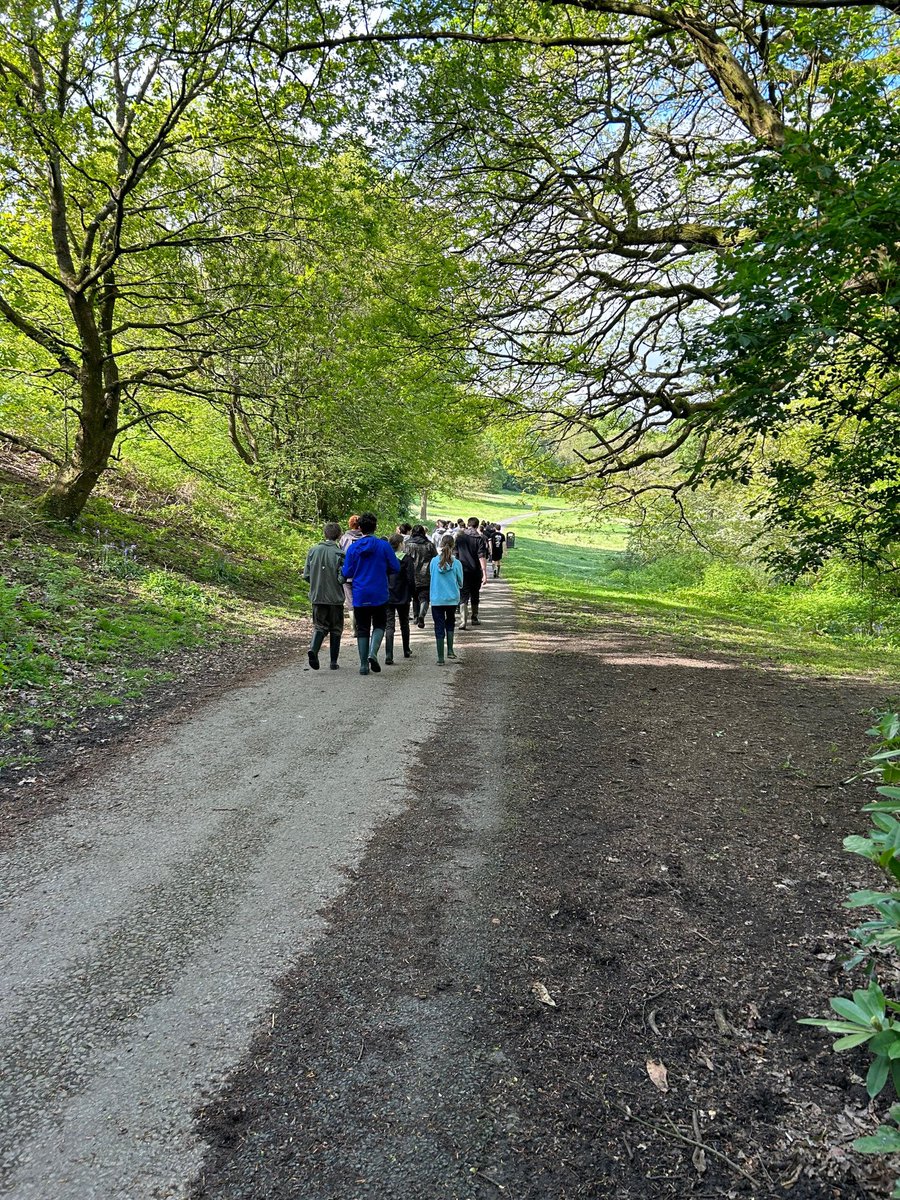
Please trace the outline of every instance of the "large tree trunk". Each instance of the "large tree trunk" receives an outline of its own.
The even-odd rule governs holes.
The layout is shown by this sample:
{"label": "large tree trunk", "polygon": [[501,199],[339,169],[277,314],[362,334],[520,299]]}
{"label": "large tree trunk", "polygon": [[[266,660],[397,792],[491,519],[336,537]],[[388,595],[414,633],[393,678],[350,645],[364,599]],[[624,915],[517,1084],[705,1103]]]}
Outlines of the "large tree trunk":
{"label": "large tree trunk", "polygon": [[117,437],[119,404],[117,385],[108,390],[104,383],[104,370],[102,358],[96,358],[92,363],[86,354],[83,359],[81,374],[81,410],[79,414],[79,429],[71,452],[48,489],[39,501],[39,510],[50,519],[73,521],[79,516],[99,479],[107,467]]}
{"label": "large tree trunk", "polygon": [[427,509],[428,493],[426,489],[423,489],[421,495],[420,514],[419,512],[420,520],[423,522],[427,520]]}

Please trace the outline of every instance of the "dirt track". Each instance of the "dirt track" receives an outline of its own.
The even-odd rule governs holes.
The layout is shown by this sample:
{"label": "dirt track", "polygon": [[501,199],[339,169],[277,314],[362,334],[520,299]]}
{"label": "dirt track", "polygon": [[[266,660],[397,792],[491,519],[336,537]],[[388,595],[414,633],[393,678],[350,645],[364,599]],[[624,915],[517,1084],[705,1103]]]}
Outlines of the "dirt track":
{"label": "dirt track", "polygon": [[303,657],[203,706],[154,748],[138,750],[14,839],[0,859],[0,1016],[1,1191],[25,1199],[178,1197],[198,1165],[201,1147],[192,1131],[193,1108],[245,1051],[255,1022],[271,1015],[274,980],[323,932],[321,908],[345,886],[376,825],[404,805],[404,766],[412,759],[416,738],[429,736],[447,692],[447,677],[433,665],[433,649],[421,633],[415,659],[366,679],[358,676],[349,638],[342,671],[309,672]]}
{"label": "dirt track", "polygon": [[[370,679],[283,668],[199,712],[168,740],[33,829],[2,865],[11,895],[0,936],[11,957],[4,974],[3,1100],[9,1195],[64,1200],[193,1196],[207,1200],[296,1200],[537,1198],[764,1195],[857,1198],[879,1194],[859,1158],[827,1149],[869,1123],[852,1056],[835,1060],[820,1035],[796,1026],[796,1017],[824,1009],[839,948],[840,899],[860,868],[839,849],[862,795],[842,783],[864,749],[865,713],[884,697],[872,686],[801,679],[641,640],[622,628],[576,638],[541,614],[522,614],[528,633],[516,633],[504,585],[490,584],[483,628],[464,639],[464,660],[452,676],[423,660]],[[658,1093],[645,1071],[648,1059],[666,1063],[670,1092]],[[321,749],[336,729],[340,759]],[[536,982],[547,988],[555,1009],[534,995]]]}

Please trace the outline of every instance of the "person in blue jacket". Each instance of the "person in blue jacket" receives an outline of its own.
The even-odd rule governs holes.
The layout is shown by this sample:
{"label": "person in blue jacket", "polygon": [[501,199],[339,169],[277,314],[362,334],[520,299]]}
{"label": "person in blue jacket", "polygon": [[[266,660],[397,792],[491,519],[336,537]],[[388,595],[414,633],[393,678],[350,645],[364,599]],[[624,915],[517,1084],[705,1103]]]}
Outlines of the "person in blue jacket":
{"label": "person in blue jacket", "polygon": [[347,547],[342,570],[343,579],[351,583],[361,675],[382,670],[377,657],[385,632],[389,596],[388,575],[401,571],[400,563],[388,542],[374,536],[378,518],[372,513],[364,513],[359,516],[359,528],[363,536],[354,541]]}
{"label": "person in blue jacket", "polygon": [[454,660],[455,613],[460,601],[463,573],[462,564],[454,556],[454,541],[452,536],[446,536],[442,539],[439,557],[432,558],[430,564],[430,598],[437,648],[437,665],[444,665],[444,648],[446,637],[447,656]]}

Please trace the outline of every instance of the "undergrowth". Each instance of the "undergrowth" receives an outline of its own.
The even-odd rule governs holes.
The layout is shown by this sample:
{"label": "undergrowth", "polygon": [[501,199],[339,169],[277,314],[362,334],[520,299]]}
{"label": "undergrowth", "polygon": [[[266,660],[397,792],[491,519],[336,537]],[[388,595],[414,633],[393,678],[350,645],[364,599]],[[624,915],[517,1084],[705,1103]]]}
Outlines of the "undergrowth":
{"label": "undergrowth", "polygon": [[179,498],[95,496],[75,527],[45,523],[35,516],[30,482],[5,475],[0,482],[0,733],[6,749],[0,751],[0,766],[21,765],[31,759],[28,746],[36,733],[79,721],[90,708],[112,708],[141,695],[149,685],[168,676],[170,655],[188,648],[213,648],[229,641],[273,632],[308,607],[299,571],[313,531],[286,522],[264,498],[249,495],[242,501],[197,489]]}

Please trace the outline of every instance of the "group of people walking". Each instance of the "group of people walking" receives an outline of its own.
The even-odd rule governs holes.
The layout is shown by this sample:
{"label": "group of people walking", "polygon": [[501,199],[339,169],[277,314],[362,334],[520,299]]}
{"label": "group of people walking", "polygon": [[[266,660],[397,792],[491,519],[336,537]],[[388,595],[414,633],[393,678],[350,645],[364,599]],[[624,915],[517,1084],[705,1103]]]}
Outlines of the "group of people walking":
{"label": "group of people walking", "polygon": [[401,523],[387,540],[376,536],[377,518],[373,513],[350,516],[346,532],[333,521],[324,526],[323,540],[309,550],[302,575],[309,584],[313,615],[313,634],[307,657],[312,670],[320,669],[319,653],[328,637],[331,669],[337,670],[346,606],[357,645],[360,674],[380,673],[379,651],[384,643],[386,665],[393,665],[396,631],[399,626],[403,657],[411,657],[411,618],[422,629],[431,610],[439,666],[456,657],[454,646],[457,613],[461,619],[461,628],[479,625],[480,593],[490,574],[499,576],[507,538],[500,527],[474,518],[453,522],[440,520],[430,535],[422,524]]}

